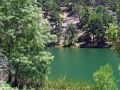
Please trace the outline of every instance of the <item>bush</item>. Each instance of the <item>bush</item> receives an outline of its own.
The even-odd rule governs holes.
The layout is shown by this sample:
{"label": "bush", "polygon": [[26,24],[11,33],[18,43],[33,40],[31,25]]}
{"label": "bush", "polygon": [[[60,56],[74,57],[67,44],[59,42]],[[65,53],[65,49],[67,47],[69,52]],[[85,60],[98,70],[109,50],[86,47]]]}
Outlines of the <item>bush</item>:
{"label": "bush", "polygon": [[95,86],[95,90],[118,90],[115,77],[113,75],[112,67],[108,64],[109,65],[105,65],[105,66],[100,68],[99,70],[94,73],[93,78],[94,76]]}
{"label": "bush", "polygon": [[17,90],[19,89],[14,89],[9,86],[11,85],[9,85],[4,82],[0,83],[0,90]]}

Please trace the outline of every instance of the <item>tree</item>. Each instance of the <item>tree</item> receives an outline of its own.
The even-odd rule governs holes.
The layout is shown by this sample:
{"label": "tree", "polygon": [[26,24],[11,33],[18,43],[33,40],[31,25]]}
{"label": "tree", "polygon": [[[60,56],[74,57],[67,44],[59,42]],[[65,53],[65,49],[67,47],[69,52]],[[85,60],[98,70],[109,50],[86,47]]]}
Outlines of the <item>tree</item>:
{"label": "tree", "polygon": [[97,7],[96,7],[95,11],[97,12],[95,13],[106,13],[107,10],[106,7],[105,7],[101,5]]}
{"label": "tree", "polygon": [[117,18],[119,25],[120,23],[120,8],[118,9],[117,10]]}
{"label": "tree", "polygon": [[[1,53],[8,58],[7,59],[7,60],[9,64],[12,68],[12,70],[10,69],[11,74],[12,72],[13,82],[9,80],[9,85],[11,82],[13,86],[16,87],[17,87],[21,80],[27,84],[30,84],[35,85],[42,86],[44,81],[46,78],[50,70],[49,68],[49,64],[50,64],[53,58],[53,57],[50,53],[46,51],[45,46],[46,48],[45,44],[49,42],[51,38],[49,26],[42,16],[42,12],[40,8],[37,7],[35,0],[1,0],[0,7],[0,44]],[[8,75],[8,79],[9,77],[11,75]]]}
{"label": "tree", "polygon": [[69,43],[70,44],[71,42],[71,45],[74,41],[76,32],[77,32],[77,29],[75,25],[73,24],[69,24],[68,27],[67,32]]}
{"label": "tree", "polygon": [[90,17],[93,11],[91,10],[87,7],[86,6],[83,10],[80,20],[82,28],[83,27],[87,27],[90,19]]}
{"label": "tree", "polygon": [[94,11],[90,9],[85,8],[85,9],[82,16],[80,21],[81,23],[82,29],[84,29],[87,34],[92,35],[92,41],[93,45],[97,45],[101,44],[101,45],[105,43],[105,33],[108,27],[109,23],[112,23],[113,21],[113,17],[105,12],[106,10],[102,7],[100,6]]}
{"label": "tree", "polygon": [[[53,0],[49,0],[46,2],[47,1],[42,1],[42,6],[44,10],[51,11],[55,11],[59,12],[60,11],[60,7],[57,2],[58,1]],[[40,0],[38,0],[40,4],[41,4]]]}
{"label": "tree", "polygon": [[118,37],[118,33],[119,29],[117,24],[109,24],[109,27],[107,31],[106,30],[106,35],[109,40],[110,41],[116,43],[116,41]]}
{"label": "tree", "polygon": [[71,13],[69,14],[76,16],[81,16],[82,10],[82,5],[79,4],[81,3],[77,3],[73,4]]}
{"label": "tree", "polygon": [[88,29],[89,27],[88,32],[90,32],[92,34],[93,38],[92,43],[93,41],[93,45],[94,45],[96,41],[95,40],[96,36],[97,38],[100,33],[101,32],[102,32],[103,23],[102,20],[102,16],[99,14],[95,14],[97,13],[93,14],[92,13],[89,24],[88,25]]}
{"label": "tree", "polygon": [[108,30],[106,32],[106,36],[109,41],[110,41],[113,46],[113,48],[112,46],[113,50],[117,52],[118,54],[119,56],[120,54],[120,42],[119,38],[120,40],[119,36],[120,38],[119,33],[120,33],[119,30],[119,26],[116,24],[110,24]]}
{"label": "tree", "polygon": [[[93,13],[90,18],[90,20],[88,24],[88,33],[89,31],[92,35],[93,33],[93,44],[98,43],[96,44],[103,43],[104,43],[105,33],[108,27],[109,23],[112,23],[113,21],[113,19],[111,15],[104,13],[105,14],[97,13]],[[96,38],[96,42],[95,40]]]}

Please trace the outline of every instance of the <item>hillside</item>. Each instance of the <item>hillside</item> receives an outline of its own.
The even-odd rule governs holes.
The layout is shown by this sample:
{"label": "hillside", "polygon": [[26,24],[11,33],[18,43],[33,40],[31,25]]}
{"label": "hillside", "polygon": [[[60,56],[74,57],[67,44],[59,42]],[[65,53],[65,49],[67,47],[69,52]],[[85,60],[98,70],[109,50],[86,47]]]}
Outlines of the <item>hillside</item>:
{"label": "hillside", "polygon": [[81,47],[85,47],[92,48],[90,47],[104,48],[109,47],[112,45],[106,39],[105,34],[109,24],[115,22],[119,23],[118,20],[119,19],[118,14],[119,14],[117,9],[116,6],[115,7],[117,1],[115,2],[103,2],[99,0],[100,1],[93,1],[88,3],[83,2],[81,3],[80,1],[60,2],[59,3],[54,1],[53,2],[51,1],[50,3],[54,3],[53,6],[49,7],[49,9],[45,6],[47,9],[44,8],[44,16],[49,22],[51,26],[51,33],[57,35],[57,40],[58,41],[49,43],[48,46],[54,46],[69,47],[74,46]]}

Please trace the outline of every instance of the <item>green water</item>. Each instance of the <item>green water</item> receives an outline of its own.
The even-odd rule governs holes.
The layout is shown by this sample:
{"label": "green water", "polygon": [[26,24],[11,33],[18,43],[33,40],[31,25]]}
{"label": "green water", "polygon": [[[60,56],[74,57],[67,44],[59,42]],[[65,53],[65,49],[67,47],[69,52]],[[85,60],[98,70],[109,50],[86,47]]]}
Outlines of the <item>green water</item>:
{"label": "green water", "polygon": [[51,73],[49,77],[51,79],[57,79],[62,77],[65,76],[67,77],[67,79],[77,80],[91,82],[92,80],[93,73],[102,65],[108,64],[108,63],[112,65],[114,72],[114,74],[117,78],[120,77],[118,71],[118,66],[120,63],[120,58],[117,56],[118,55],[111,50],[109,49],[97,49],[89,48],[91,49],[85,48],[49,48],[48,50],[55,56],[54,60],[51,66]]}

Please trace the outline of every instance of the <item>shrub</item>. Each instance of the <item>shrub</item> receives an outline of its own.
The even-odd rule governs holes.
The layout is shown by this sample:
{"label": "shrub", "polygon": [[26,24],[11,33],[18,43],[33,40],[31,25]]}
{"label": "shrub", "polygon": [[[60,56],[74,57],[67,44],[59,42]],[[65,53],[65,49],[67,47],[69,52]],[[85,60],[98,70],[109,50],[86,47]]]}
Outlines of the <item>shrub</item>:
{"label": "shrub", "polygon": [[94,73],[93,78],[94,76],[95,86],[95,90],[118,90],[115,77],[113,75],[112,67],[108,64],[109,65],[105,65],[105,66],[100,68],[99,70]]}

